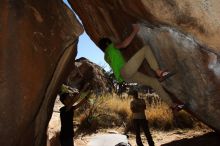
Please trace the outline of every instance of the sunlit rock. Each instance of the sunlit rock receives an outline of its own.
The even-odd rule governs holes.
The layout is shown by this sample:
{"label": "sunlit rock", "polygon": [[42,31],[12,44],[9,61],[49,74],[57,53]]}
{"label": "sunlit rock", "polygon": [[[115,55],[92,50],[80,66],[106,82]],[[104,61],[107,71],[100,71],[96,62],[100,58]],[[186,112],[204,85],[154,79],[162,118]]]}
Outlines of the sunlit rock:
{"label": "sunlit rock", "polygon": [[31,1],[18,0],[14,1],[2,0],[0,4],[0,81],[1,96],[0,101],[0,127],[1,131],[0,142],[0,146],[44,146],[46,143],[46,131],[49,120],[52,113],[53,105],[59,87],[69,70],[70,62],[72,62],[76,55],[76,46],[79,35],[84,31],[71,11],[66,7],[62,1],[45,0]]}
{"label": "sunlit rock", "polygon": [[[198,0],[194,1],[188,0],[179,1],[171,0],[159,0],[155,1],[147,0],[134,1],[122,0],[105,1],[99,0],[94,1],[80,0],[69,0],[72,6],[83,22],[85,29],[92,39],[96,44],[100,38],[104,36],[110,38],[116,42],[120,41],[128,35],[131,31],[131,23],[137,23],[141,24],[141,29],[138,35],[132,43],[123,54],[127,60],[142,46],[145,44],[149,44],[153,51],[161,68],[172,70],[176,70],[177,74],[162,84],[164,87],[178,101],[186,104],[186,109],[203,121],[215,129],[220,130],[220,107],[220,92],[219,88],[220,80],[219,55],[220,47],[220,43],[219,39],[220,35],[220,2],[216,0]],[[146,73],[146,61],[139,70]]]}
{"label": "sunlit rock", "polygon": [[75,61],[75,66],[76,66],[72,72],[69,75],[66,81],[66,84],[74,88],[80,89],[84,88],[87,84],[89,85],[88,89],[93,91],[93,93],[97,95],[101,95],[109,92],[113,92],[114,89],[113,84],[104,68],[103,68],[96,64],[92,62],[85,58],[80,58]]}

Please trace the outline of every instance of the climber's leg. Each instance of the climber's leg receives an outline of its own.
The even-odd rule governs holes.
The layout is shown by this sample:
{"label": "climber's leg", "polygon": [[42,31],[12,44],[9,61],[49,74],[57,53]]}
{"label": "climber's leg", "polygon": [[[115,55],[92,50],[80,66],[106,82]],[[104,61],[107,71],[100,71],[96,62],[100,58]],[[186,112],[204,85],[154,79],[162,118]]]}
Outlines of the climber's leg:
{"label": "climber's leg", "polygon": [[[134,75],[132,74],[135,74],[142,63],[144,59],[146,59],[147,56],[146,55],[147,52],[146,51],[147,49],[151,49],[149,47],[145,46],[144,47],[140,49],[137,53],[128,60],[122,69],[121,73],[123,77],[128,78],[132,76]],[[153,66],[153,67],[158,69],[159,68],[155,62]]]}
{"label": "climber's leg", "polygon": [[121,74],[123,78],[129,78],[135,74],[138,70],[138,69],[142,63],[145,58],[148,62],[151,68],[155,71],[157,75],[160,79],[162,81],[168,77],[169,77],[174,74],[172,73],[163,71],[159,69],[159,66],[154,55],[153,54],[150,48],[146,45],[140,49],[134,56],[132,56],[124,66],[121,71]]}
{"label": "climber's leg", "polygon": [[163,88],[161,84],[160,84],[158,80],[152,77],[150,77],[142,73],[138,72],[137,71],[134,75],[129,78],[125,78],[125,81],[133,83],[137,83],[139,84],[151,86],[154,90],[155,88],[156,93],[165,101],[170,105],[174,105],[172,103],[172,101],[168,94]]}

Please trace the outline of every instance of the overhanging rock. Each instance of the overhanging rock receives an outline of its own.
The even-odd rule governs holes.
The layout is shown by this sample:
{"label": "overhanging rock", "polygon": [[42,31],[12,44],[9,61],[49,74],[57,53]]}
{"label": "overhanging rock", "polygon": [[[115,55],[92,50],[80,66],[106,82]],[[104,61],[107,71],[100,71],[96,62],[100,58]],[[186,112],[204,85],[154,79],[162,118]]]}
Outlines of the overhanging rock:
{"label": "overhanging rock", "polygon": [[[220,15],[219,10],[220,2],[216,0],[196,1],[186,0],[182,1],[168,0],[159,0],[155,1],[145,0],[136,1],[128,0],[116,0],[108,1],[96,0],[92,1],[82,0],[69,0],[73,8],[77,13],[83,22],[85,29],[92,39],[96,44],[101,37],[108,37],[116,42],[121,40],[126,37],[131,30],[131,23],[137,23],[141,24],[141,29],[138,35],[127,50],[122,52],[127,60],[142,46],[146,44],[150,45],[161,67],[171,70],[175,69],[178,73],[170,79],[163,83],[164,88],[177,98],[181,102],[186,104],[186,108],[203,121],[215,129],[220,131],[220,92],[219,88],[220,80],[220,70],[219,59],[220,43],[219,39],[220,35]],[[140,69],[142,72],[146,72],[146,65],[142,65]]]}

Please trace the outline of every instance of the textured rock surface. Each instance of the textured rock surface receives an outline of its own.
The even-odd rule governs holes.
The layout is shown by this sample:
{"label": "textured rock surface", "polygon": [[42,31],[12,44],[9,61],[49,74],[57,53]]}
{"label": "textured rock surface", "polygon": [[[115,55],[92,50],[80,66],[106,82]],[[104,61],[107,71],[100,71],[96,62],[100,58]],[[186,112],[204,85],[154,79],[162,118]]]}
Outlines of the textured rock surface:
{"label": "textured rock surface", "polygon": [[53,105],[56,95],[57,90],[68,71],[69,62],[75,59],[76,51],[76,47],[78,36],[82,33],[83,29],[77,21],[70,10],[59,0],[40,0],[36,1],[18,0],[15,1],[1,0],[0,9],[0,86],[1,91],[0,106],[0,127],[1,131],[0,142],[0,146],[44,146],[45,142],[47,125],[50,117],[52,113]]}
{"label": "textured rock surface", "polygon": [[[96,44],[100,37],[106,36],[117,42],[123,39],[131,30],[131,23],[141,23],[141,29],[139,33],[139,37],[136,37],[132,44],[123,53],[126,58],[127,59],[133,55],[142,45],[146,44],[150,45],[161,67],[169,69],[175,69],[179,72],[172,78],[163,83],[165,88],[174,95],[176,96],[179,101],[187,104],[187,109],[197,116],[200,119],[219,131],[220,129],[220,95],[219,85],[220,83],[220,67],[219,62],[220,41],[218,40],[220,36],[220,2],[216,0],[194,0],[196,1],[186,0],[179,1],[171,0],[159,0],[155,1],[149,0],[142,0],[138,1],[128,0],[109,0],[104,2],[103,0],[95,0],[91,1],[85,0],[68,0],[81,19],[84,25],[85,29],[92,39]],[[146,67],[143,65],[140,70],[144,71]]]}
{"label": "textured rock surface", "polygon": [[91,88],[96,94],[100,94],[108,92],[112,92],[110,91],[113,90],[113,86],[111,82],[108,78],[106,71],[98,65],[91,62],[88,59],[84,58],[80,58],[75,61],[75,66],[77,66],[70,74],[67,79],[67,85],[74,87],[78,89],[82,89],[85,84],[89,83]]}
{"label": "textured rock surface", "polygon": [[[101,37],[106,36],[110,37],[115,41],[119,41],[127,35],[131,30],[131,24],[136,22],[142,24],[141,30],[139,36],[123,54],[127,59],[135,53],[143,44],[147,44],[151,46],[161,67],[170,69],[174,67],[179,73],[164,83],[164,87],[182,102],[187,103],[187,109],[214,128],[220,131],[220,97],[219,99],[220,69],[219,61],[220,41],[218,40],[220,33],[220,8],[220,2],[216,0],[184,0],[180,1],[170,0],[141,0],[137,1],[131,0],[69,0],[81,18],[87,32],[95,43]],[[53,105],[58,88],[67,73],[69,72],[68,67],[71,66],[71,60],[75,57],[76,44],[78,36],[82,33],[83,29],[74,17],[72,12],[65,7],[61,0],[49,0],[45,1],[41,0],[36,1],[18,0],[14,1],[2,0],[0,4],[0,85],[1,92],[0,105],[0,127],[1,131],[0,142],[0,146],[23,146],[25,145],[44,146],[46,141],[46,132],[47,124],[51,115]],[[140,69],[145,72],[146,68],[144,64]]]}

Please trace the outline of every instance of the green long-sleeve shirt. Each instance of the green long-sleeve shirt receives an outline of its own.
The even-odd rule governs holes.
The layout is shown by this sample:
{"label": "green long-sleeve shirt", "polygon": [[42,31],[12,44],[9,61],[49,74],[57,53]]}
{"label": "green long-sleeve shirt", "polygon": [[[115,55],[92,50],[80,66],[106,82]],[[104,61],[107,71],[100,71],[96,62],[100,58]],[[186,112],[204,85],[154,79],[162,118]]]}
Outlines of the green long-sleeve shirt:
{"label": "green long-sleeve shirt", "polygon": [[115,47],[113,43],[111,43],[107,48],[105,51],[105,59],[108,64],[109,64],[112,69],[116,79],[119,82],[123,82],[124,80],[122,76],[121,75],[121,70],[124,65],[125,65],[125,61],[123,56],[119,49]]}

